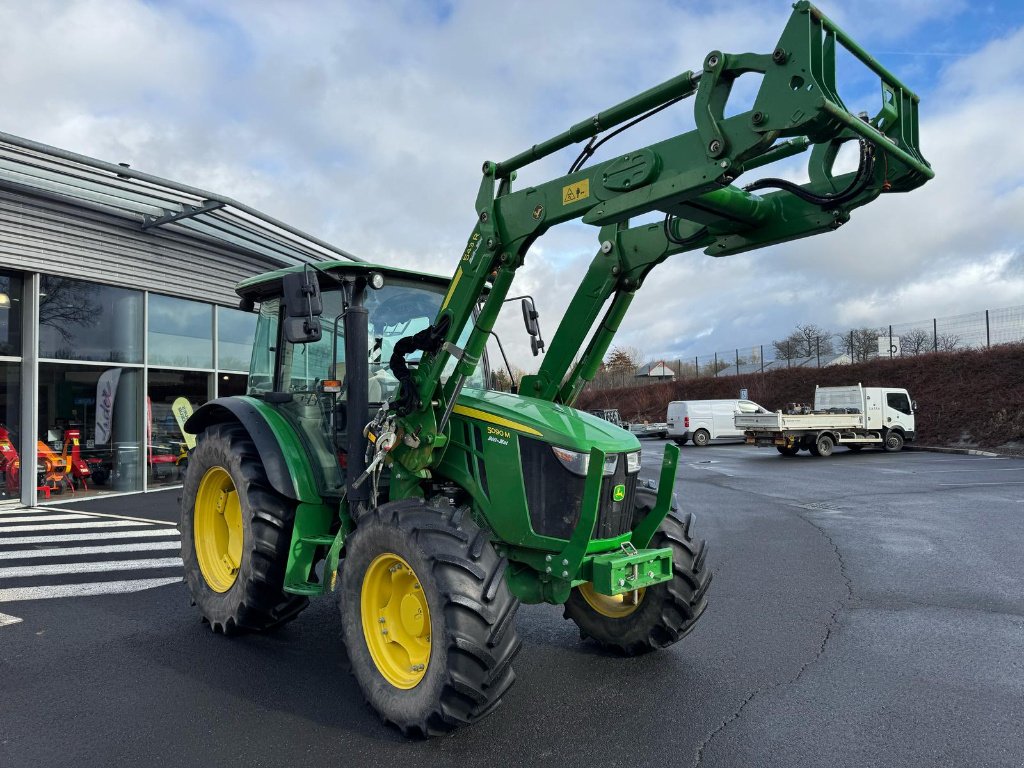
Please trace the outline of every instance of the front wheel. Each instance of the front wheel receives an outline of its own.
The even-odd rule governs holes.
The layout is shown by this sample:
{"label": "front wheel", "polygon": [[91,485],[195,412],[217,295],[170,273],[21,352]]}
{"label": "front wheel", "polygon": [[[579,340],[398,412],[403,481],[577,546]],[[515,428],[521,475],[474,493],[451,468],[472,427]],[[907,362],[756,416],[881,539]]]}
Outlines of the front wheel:
{"label": "front wheel", "polygon": [[346,555],[341,567],[340,602],[343,635],[352,671],[366,699],[384,721],[393,724],[407,736],[422,737],[438,735],[478,720],[494,709],[515,679],[511,661],[521,646],[514,623],[519,601],[512,597],[504,580],[506,560],[497,556],[487,536],[462,508],[432,507],[417,498],[385,503],[363,518],[345,543]]}
{"label": "front wheel", "polygon": [[634,656],[670,646],[690,633],[707,607],[707,590],[713,575],[704,567],[707,549],[704,540],[693,537],[694,514],[690,513],[682,521],[671,514],[664,520],[650,543],[651,548],[671,547],[673,562],[673,579],[627,595],[606,596],[596,592],[589,583],[573,589],[564,608],[564,617],[572,620],[578,625],[582,639],[592,639],[600,645],[627,656]]}
{"label": "front wheel", "polygon": [[901,433],[897,431],[891,431],[886,434],[884,444],[884,450],[887,452],[897,452],[901,451],[904,445],[904,439]]}
{"label": "front wheel", "polygon": [[698,429],[693,433],[692,439],[695,446],[700,447],[706,447],[710,441],[710,433],[704,429]]}

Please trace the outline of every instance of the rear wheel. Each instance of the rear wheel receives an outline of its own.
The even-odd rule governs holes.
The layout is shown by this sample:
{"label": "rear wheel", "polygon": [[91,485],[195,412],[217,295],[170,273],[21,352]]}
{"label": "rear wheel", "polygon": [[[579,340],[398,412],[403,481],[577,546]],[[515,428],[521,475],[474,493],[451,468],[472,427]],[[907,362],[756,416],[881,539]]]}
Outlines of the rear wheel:
{"label": "rear wheel", "polygon": [[[673,579],[638,591],[633,595],[606,596],[596,592],[589,583],[572,590],[564,608],[564,617],[577,623],[582,639],[590,639],[605,647],[627,656],[633,656],[668,647],[689,634],[707,607],[707,590],[713,575],[705,567],[707,547],[704,540],[693,537],[695,517],[692,513],[680,519],[673,512],[664,520],[650,543],[651,548],[668,547],[672,549]],[[648,511],[653,505],[653,499],[649,498],[638,503],[638,513]]]}
{"label": "rear wheel", "polygon": [[461,725],[473,723],[492,711],[515,680],[511,662],[521,645],[514,625],[518,601],[511,596],[504,579],[506,560],[497,556],[487,536],[461,508],[434,508],[415,498],[384,504],[362,518],[346,543],[346,555],[341,567],[340,602],[344,639],[353,673],[367,701],[385,722],[395,725],[407,736],[425,737],[448,732]]}
{"label": "rear wheel", "polygon": [[821,435],[811,447],[810,451],[814,456],[827,457],[832,454],[835,443],[830,435]]}
{"label": "rear wheel", "polygon": [[677,437],[679,438],[674,438],[674,442],[679,446],[683,446],[684,445],[688,442],[688,438],[686,437]]}
{"label": "rear wheel", "polygon": [[698,429],[693,433],[692,439],[695,446],[702,447],[707,446],[710,441],[710,435],[708,431],[704,429]]}
{"label": "rear wheel", "polygon": [[800,449],[798,446],[782,446],[780,445],[775,448],[781,455],[789,457],[796,456]]}
{"label": "rear wheel", "polygon": [[887,452],[897,452],[901,451],[904,445],[904,439],[902,434],[897,431],[890,431],[885,435],[884,446],[884,450]]}
{"label": "rear wheel", "polygon": [[296,504],[272,490],[258,452],[242,425],[217,424],[204,431],[191,458],[191,467],[185,479],[182,496],[182,554],[186,582],[193,601],[213,630],[229,634],[238,629],[267,630],[293,619],[308,603],[307,599],[282,592]]}

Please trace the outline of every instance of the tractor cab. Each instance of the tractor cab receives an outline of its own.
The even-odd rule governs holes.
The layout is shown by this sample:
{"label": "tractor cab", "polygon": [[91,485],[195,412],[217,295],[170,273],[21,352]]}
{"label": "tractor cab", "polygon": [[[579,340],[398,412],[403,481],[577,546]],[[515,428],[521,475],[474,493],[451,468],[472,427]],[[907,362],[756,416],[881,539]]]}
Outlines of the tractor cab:
{"label": "tractor cab", "polygon": [[[310,456],[317,457],[313,467],[321,494],[333,496],[343,493],[349,465],[361,465],[362,461],[349,461],[358,441],[360,455],[365,448],[361,431],[383,404],[396,396],[399,384],[389,365],[395,344],[401,339],[428,328],[438,314],[448,288],[448,281],[431,275],[364,263],[328,262],[315,268],[296,268],[268,273],[241,283],[237,290],[244,304],[259,305],[247,395],[271,403],[301,437]],[[318,312],[310,312],[301,295],[288,307],[290,293],[286,283],[301,279],[315,284]],[[484,389],[488,370],[485,357],[466,386]],[[296,335],[287,324],[296,317],[304,323]],[[415,352],[406,358],[411,367],[416,367],[421,353]],[[469,337],[471,323],[462,335]],[[318,332],[304,330],[318,325]]]}

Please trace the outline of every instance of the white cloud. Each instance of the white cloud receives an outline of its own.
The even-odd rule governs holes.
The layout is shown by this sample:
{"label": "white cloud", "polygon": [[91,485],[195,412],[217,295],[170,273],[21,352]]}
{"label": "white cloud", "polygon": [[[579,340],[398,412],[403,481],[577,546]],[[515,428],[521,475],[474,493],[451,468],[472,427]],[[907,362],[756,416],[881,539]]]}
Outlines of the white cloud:
{"label": "white cloud", "polygon": [[[438,7],[413,3],[138,2],[133,0],[0,3],[1,86],[6,97],[2,130],[111,160],[234,197],[372,260],[450,274],[471,228],[482,160],[505,158],[645,88],[700,63],[708,49],[770,51],[787,17],[789,3],[721,2],[694,11],[668,0],[632,3],[453,3],[444,24],[431,15]],[[688,253],[661,266],[639,293],[616,341],[664,358],[765,344],[807,321],[841,330],[850,324],[897,322],[1021,302],[1019,259],[1024,192],[1024,144],[1015,135],[1024,118],[1024,30],[1008,30],[1006,37],[961,60],[935,59],[937,88],[921,94],[922,147],[936,169],[936,179],[910,194],[886,196],[855,214],[838,232],[723,260]],[[554,230],[536,243],[512,291],[536,295],[548,336],[597,248],[596,231],[573,224]],[[958,11],[961,1],[871,0],[871,12],[835,4],[825,10],[855,35],[896,48],[912,29]],[[691,127],[689,108],[678,107],[609,146],[614,153]],[[517,308],[509,307],[498,326],[518,364],[532,366]],[[524,173],[519,186],[561,175],[576,152],[570,149]],[[780,173],[799,178],[803,171],[789,164]]]}

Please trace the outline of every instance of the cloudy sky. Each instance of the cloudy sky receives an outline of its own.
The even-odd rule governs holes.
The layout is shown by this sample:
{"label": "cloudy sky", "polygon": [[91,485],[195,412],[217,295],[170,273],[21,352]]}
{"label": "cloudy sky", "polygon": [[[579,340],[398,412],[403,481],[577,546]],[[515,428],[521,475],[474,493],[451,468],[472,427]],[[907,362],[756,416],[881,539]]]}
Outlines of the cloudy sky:
{"label": "cloudy sky", "polygon": [[[789,15],[789,3],[775,0],[696,2],[505,1],[335,2],[209,0],[0,0],[0,129],[208,189],[238,199],[372,261],[451,274],[474,221],[473,206],[483,159],[502,160],[635,93],[700,64],[708,50],[770,52]],[[663,265],[642,289],[617,340],[655,358],[682,358],[769,343],[805,322],[839,331],[1024,304],[1024,2],[953,0],[822,0],[820,7],[921,95],[921,144],[937,178],[911,194],[887,196],[855,212],[851,223],[833,233],[722,260],[689,253]],[[596,229],[564,224],[535,244],[513,290],[535,295],[549,336],[596,249]],[[692,99],[606,145],[620,153],[692,128]],[[519,365],[532,369],[517,310],[498,326]],[[579,151],[571,147],[523,175],[528,184],[562,175]],[[877,112],[877,93],[852,72],[848,105]]]}

